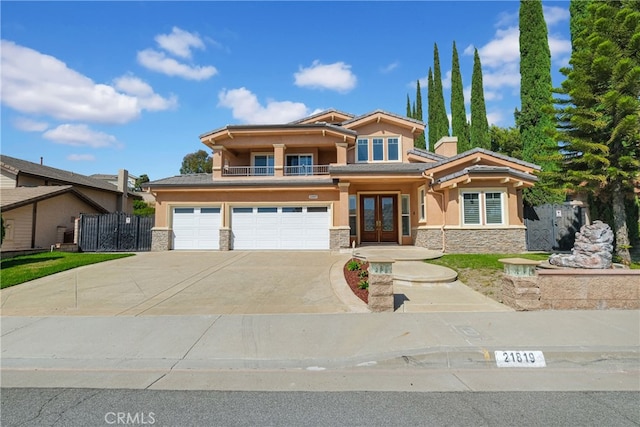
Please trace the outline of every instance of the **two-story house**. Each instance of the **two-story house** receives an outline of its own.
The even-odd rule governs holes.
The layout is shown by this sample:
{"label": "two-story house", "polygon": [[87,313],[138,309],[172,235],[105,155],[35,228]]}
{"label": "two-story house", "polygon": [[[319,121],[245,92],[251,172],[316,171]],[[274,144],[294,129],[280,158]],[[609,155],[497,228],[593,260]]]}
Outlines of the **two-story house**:
{"label": "two-story house", "polygon": [[535,184],[538,166],[483,149],[457,153],[457,139],[450,137],[442,138],[431,152],[414,147],[414,139],[425,130],[423,122],[378,110],[358,117],[333,109],[287,124],[263,125],[229,125],[201,135],[200,141],[212,150],[213,174],[180,175],[147,183],[156,200],[156,226],[153,231],[153,250],[188,249],[248,250],[253,249],[313,249],[338,250],[365,244],[414,245],[452,252],[516,252],[526,250],[522,203],[522,190]]}

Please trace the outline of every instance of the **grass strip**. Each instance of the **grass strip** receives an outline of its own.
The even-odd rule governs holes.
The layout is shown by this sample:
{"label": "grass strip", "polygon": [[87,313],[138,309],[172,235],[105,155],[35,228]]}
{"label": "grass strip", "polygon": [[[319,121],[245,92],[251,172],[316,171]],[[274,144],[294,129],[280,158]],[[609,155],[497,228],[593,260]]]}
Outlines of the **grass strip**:
{"label": "grass strip", "polygon": [[60,272],[86,265],[132,256],[135,255],[130,253],[80,253],[58,252],[45,252],[39,254],[20,256],[12,258],[4,259],[0,261],[0,288],[4,288],[12,286]]}

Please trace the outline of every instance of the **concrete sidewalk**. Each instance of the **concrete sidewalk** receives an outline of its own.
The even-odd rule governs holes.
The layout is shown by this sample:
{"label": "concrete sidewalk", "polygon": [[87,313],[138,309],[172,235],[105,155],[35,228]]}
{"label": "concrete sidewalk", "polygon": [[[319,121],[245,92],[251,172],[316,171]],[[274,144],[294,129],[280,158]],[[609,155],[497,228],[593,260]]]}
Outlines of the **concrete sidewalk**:
{"label": "concrete sidewalk", "polygon": [[[546,311],[540,312],[466,313],[424,313],[176,316],[62,317],[2,317],[2,363],[1,378],[3,387],[69,387],[231,390],[351,390],[457,391],[462,390],[640,390],[640,311]],[[542,351],[546,361],[545,368],[497,368],[494,351]]]}

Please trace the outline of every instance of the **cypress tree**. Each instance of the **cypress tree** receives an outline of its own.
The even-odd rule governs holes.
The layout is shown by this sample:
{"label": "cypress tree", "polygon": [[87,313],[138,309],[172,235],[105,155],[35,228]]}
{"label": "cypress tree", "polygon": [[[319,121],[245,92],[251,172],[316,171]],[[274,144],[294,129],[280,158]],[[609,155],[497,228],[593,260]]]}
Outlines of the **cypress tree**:
{"label": "cypress tree", "polygon": [[471,113],[470,136],[470,142],[472,148],[478,147],[488,149],[490,148],[490,139],[484,95],[482,73],[481,63],[477,49],[475,49],[474,56],[474,63],[472,77],[470,115]]}
{"label": "cypress tree", "polygon": [[434,151],[434,146],[438,139],[436,129],[435,118],[434,86],[432,69],[429,67],[428,75],[428,135],[429,151]]}
{"label": "cypress tree", "polygon": [[629,0],[615,2],[590,2],[574,36],[574,47],[569,67],[560,70],[566,77],[559,92],[567,96],[560,104],[557,140],[566,154],[560,171],[555,174],[557,182],[567,183],[569,187],[588,193],[610,207],[612,227],[615,233],[616,253],[624,263],[630,263],[630,229],[625,212],[625,198],[633,195],[633,181],[639,178],[640,164],[640,55],[640,2]]}
{"label": "cypress tree", "polygon": [[[417,80],[416,99],[415,108],[415,112],[413,118],[418,120],[423,121],[423,116],[422,99],[420,82],[421,81]],[[424,132],[417,136],[414,145],[419,148],[426,148],[426,144]]]}
{"label": "cypress tree", "polygon": [[[554,158],[547,155],[555,149],[556,144],[552,136],[554,126],[551,75],[551,62],[546,23],[544,19],[542,5],[540,0],[521,0],[519,13],[520,31],[520,40],[521,108],[519,112],[517,124],[520,130],[523,147],[522,152],[523,160],[538,164],[547,172],[553,171],[557,166]],[[543,176],[534,188],[526,191],[524,197],[527,203],[534,205],[557,201],[558,195],[554,195]]]}
{"label": "cypress tree", "polygon": [[412,112],[410,100],[409,96],[407,93],[406,106],[406,116],[412,118]]}
{"label": "cypress tree", "polygon": [[471,147],[469,139],[469,131],[464,102],[463,85],[461,76],[457,48],[454,40],[453,45],[452,74],[451,75],[451,104],[452,126],[452,136],[457,136],[458,140],[458,152],[468,151]]}
{"label": "cypress tree", "polygon": [[435,108],[434,113],[434,117],[435,131],[437,136],[436,141],[445,136],[449,136],[449,121],[447,116],[443,91],[439,57],[437,44],[434,44],[434,64],[433,83],[434,95],[433,99]]}

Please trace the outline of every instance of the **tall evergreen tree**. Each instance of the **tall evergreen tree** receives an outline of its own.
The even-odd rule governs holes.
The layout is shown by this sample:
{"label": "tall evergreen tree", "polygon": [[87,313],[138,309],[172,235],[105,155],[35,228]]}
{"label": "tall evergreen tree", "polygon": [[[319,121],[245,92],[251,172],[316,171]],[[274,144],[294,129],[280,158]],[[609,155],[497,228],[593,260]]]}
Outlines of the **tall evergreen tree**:
{"label": "tall evergreen tree", "polygon": [[452,74],[451,75],[451,96],[452,136],[458,137],[458,151],[462,152],[470,149],[469,131],[464,101],[463,84],[460,71],[459,58],[455,42],[454,40],[453,45]]}
{"label": "tall evergreen tree", "polygon": [[616,242],[616,252],[623,262],[630,263],[630,247],[629,230],[625,213],[625,197],[633,195],[632,182],[639,177],[640,165],[640,55],[640,2],[632,0],[624,0],[613,2],[590,2],[574,36],[574,47],[571,57],[570,66],[561,70],[566,77],[560,90],[566,97],[560,105],[557,140],[566,154],[562,171],[556,174],[557,181],[567,183],[569,187],[586,191],[611,206],[612,219]]}
{"label": "tall evergreen tree", "polygon": [[439,55],[437,44],[434,44],[434,67],[433,80],[434,98],[433,96],[434,104],[434,123],[435,131],[437,136],[436,141],[445,136],[449,136],[449,122],[446,111],[441,75]]}
{"label": "tall evergreen tree", "polygon": [[573,41],[580,28],[580,20],[583,19],[586,14],[587,7],[591,0],[571,0],[569,5],[570,17],[570,35],[572,43],[572,51],[574,47]]}
{"label": "tall evergreen tree", "polygon": [[[423,117],[422,98],[420,82],[421,81],[417,80],[416,97],[415,108],[415,112],[413,118],[418,120],[423,121]],[[426,144],[424,132],[416,137],[414,144],[416,147],[426,149]]]}
{"label": "tall evergreen tree", "polygon": [[406,115],[411,118],[413,117],[412,112],[410,100],[409,96],[407,93],[406,106]]}
{"label": "tall evergreen tree", "polygon": [[[553,171],[557,166],[554,158],[547,155],[557,146],[552,136],[554,125],[551,74],[551,62],[546,23],[544,18],[541,0],[521,0],[519,12],[520,32],[520,65],[521,83],[520,87],[521,103],[517,125],[520,130],[522,145],[522,154],[523,160],[538,164],[547,172]],[[557,193],[551,190],[543,175],[535,187],[526,191],[524,195],[525,201],[533,206],[550,202],[559,201]]]}
{"label": "tall evergreen tree", "polygon": [[428,140],[429,146],[428,150],[433,152],[435,143],[438,140],[435,122],[435,111],[434,90],[434,86],[432,69],[429,67],[428,76]]}
{"label": "tall evergreen tree", "polygon": [[481,63],[477,49],[474,50],[474,63],[472,77],[470,115],[471,113],[470,136],[470,142],[472,148],[478,147],[488,149],[490,148],[490,137],[484,96],[482,72]]}

